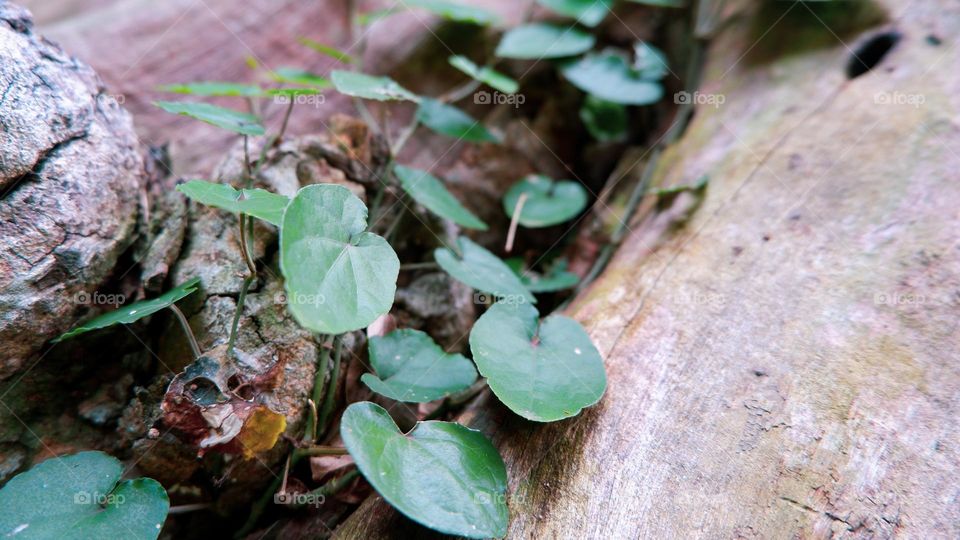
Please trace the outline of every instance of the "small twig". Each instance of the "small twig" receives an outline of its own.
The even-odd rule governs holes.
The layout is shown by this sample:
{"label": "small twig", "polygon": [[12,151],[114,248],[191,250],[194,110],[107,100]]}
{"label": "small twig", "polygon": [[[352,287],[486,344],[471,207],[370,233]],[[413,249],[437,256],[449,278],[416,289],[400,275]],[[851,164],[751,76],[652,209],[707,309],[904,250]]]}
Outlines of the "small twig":
{"label": "small twig", "polygon": [[519,197],[514,208],[513,213],[508,231],[505,247],[505,251],[508,253],[512,251],[521,213],[527,199],[528,195],[525,191]]}
{"label": "small twig", "polygon": [[187,513],[195,511],[203,510],[211,508],[211,504],[207,503],[197,503],[195,504],[190,504],[174,506],[171,506],[168,511],[168,514],[180,514]]}
{"label": "small twig", "polygon": [[299,448],[294,451],[294,453],[302,457],[330,456],[347,455],[348,453],[347,449],[342,447],[322,446],[311,446],[309,447]]}
{"label": "small twig", "polygon": [[336,394],[340,371],[343,333],[334,337],[334,355],[331,376],[321,409],[318,415],[317,428],[317,436],[320,437],[324,435],[327,429],[329,420],[334,407]]}
{"label": "small twig", "polygon": [[195,336],[189,324],[187,319],[180,309],[174,304],[170,304],[169,309],[174,313],[185,333],[195,358],[199,358],[202,354]]}

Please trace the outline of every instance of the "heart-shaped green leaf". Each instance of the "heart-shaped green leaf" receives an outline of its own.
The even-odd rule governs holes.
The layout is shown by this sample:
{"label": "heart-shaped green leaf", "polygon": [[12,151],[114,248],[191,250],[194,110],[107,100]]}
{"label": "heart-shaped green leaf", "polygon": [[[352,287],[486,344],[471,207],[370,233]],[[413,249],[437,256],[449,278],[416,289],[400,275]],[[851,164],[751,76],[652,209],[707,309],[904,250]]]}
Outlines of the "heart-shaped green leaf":
{"label": "heart-shaped green leaf", "polygon": [[472,362],[462,355],[447,353],[426,333],[411,329],[400,329],[382,337],[371,337],[369,343],[369,360],[376,374],[365,373],[361,379],[371,390],[397,401],[422,403],[442,398],[467,388],[476,381],[477,374]]}
{"label": "heart-shaped green leaf", "polygon": [[625,139],[628,133],[628,114],[624,105],[603,100],[592,95],[587,94],[579,113],[580,117],[588,131],[597,141],[604,142],[619,141]]}
{"label": "heart-shaped green leaf", "polygon": [[158,537],[169,508],[168,496],[162,486],[154,480],[148,478],[120,481],[123,471],[122,464],[116,459],[101,452],[88,451],[69,456],[50,458],[10,480],[0,492],[0,537],[29,540],[38,539],[52,539],[129,538],[146,540]]}
{"label": "heart-shaped green leaf", "polygon": [[609,11],[613,0],[538,0],[539,4],[548,8],[555,12],[577,19],[578,22],[591,27],[595,26],[601,22]]}
{"label": "heart-shaped green leaf", "polygon": [[511,259],[506,262],[520,277],[525,286],[532,292],[539,293],[554,292],[571,288],[577,285],[581,279],[577,274],[567,271],[567,260],[560,260],[551,265],[546,273],[541,275],[528,269],[523,270],[523,261],[519,259]]}
{"label": "heart-shaped green leaf", "polygon": [[334,70],[331,74],[332,81],[336,89],[343,94],[356,97],[381,101],[396,100],[407,100],[417,102],[420,98],[415,94],[407,90],[388,77],[367,75],[362,73]]}
{"label": "heart-shaped green leaf", "polygon": [[519,222],[522,226],[533,228],[550,226],[565,222],[582,212],[587,203],[587,192],[579,182],[567,180],[555,181],[543,175],[530,175],[512,186],[504,196],[504,210],[512,218],[521,195],[526,194],[526,198],[520,212]]}
{"label": "heart-shaped green leaf", "polygon": [[475,24],[480,25],[488,25],[495,24],[498,20],[496,15],[484,9],[444,0],[406,0],[405,4],[409,6],[421,8],[441,17],[450,20]]}
{"label": "heart-shaped green leaf", "polygon": [[481,316],[475,324],[470,335],[471,351],[480,373],[487,378],[491,390],[508,407],[520,416],[535,421],[548,422],[574,416],[584,408],[597,403],[605,391],[606,381],[603,360],[583,328],[577,321],[561,315],[552,315],[540,322],[537,310],[531,305],[497,303]]}
{"label": "heart-shaped green leaf", "polygon": [[514,272],[498,257],[466,237],[459,237],[457,243],[461,256],[446,248],[437,248],[434,253],[435,259],[442,269],[456,279],[473,288],[498,297],[503,301],[511,303],[536,303],[536,298],[522,283]]}
{"label": "heart-shaped green leaf", "polygon": [[658,83],[644,78],[643,74],[630,66],[623,55],[608,50],[600,53],[589,54],[565,64],[561,70],[565,78],[581,90],[604,100],[629,105],[647,105],[659,101],[663,96],[663,87]]}
{"label": "heart-shaped green leaf", "polygon": [[177,186],[177,190],[183,193],[188,197],[203,204],[236,213],[242,213],[256,217],[279,227],[285,209],[290,200],[288,197],[270,192],[262,189],[249,189],[237,190],[230,185],[199,180],[192,180]]}
{"label": "heart-shaped green leaf", "polygon": [[296,84],[321,88],[328,88],[331,84],[329,80],[319,75],[299,68],[291,67],[279,67],[271,73],[271,77],[276,81],[285,83]]}
{"label": "heart-shaped green leaf", "polygon": [[258,85],[227,82],[204,81],[190,83],[165,85],[158,88],[160,91],[209,97],[258,97],[263,95],[263,90]]}
{"label": "heart-shaped green leaf", "polygon": [[574,27],[565,27],[542,23],[534,23],[514,28],[504,34],[496,50],[495,54],[500,57],[526,59],[558,58],[572,56],[582,53],[592,48],[595,42],[594,36],[584,31]]}
{"label": "heart-shaped green leaf", "polygon": [[259,120],[256,116],[205,103],[159,101],[154,104],[168,112],[190,117],[224,129],[245,135],[255,136],[264,134],[264,129]]}
{"label": "heart-shaped green leaf", "polygon": [[476,80],[485,84],[501,92],[508,94],[515,94],[519,88],[518,82],[510,77],[489,67],[481,67],[464,56],[456,55],[449,58],[449,63],[454,67]]}
{"label": "heart-shaped green leaf", "polygon": [[463,206],[446,188],[440,180],[425,171],[410,168],[397,164],[394,171],[403,189],[416,201],[439,216],[471,229],[485,230],[488,228],[486,224]]}
{"label": "heart-shaped green leaf", "polygon": [[301,325],[314,332],[334,335],[366,327],[378,317],[388,312],[393,303],[400,262],[395,252],[382,237],[365,231],[367,226],[367,210],[362,201],[343,186],[332,184],[317,184],[301,188],[284,213],[280,236],[280,260],[286,288],[288,308]]}
{"label": "heart-shaped green leaf", "polygon": [[455,107],[430,98],[422,98],[416,114],[417,120],[427,127],[441,134],[470,142],[498,142],[497,138],[486,129],[481,123]]}
{"label": "heart-shaped green leaf", "polygon": [[432,421],[419,423],[407,434],[402,434],[385,409],[371,402],[359,402],[349,406],[342,416],[340,433],[345,446],[364,476],[384,499],[409,518],[425,526],[444,533],[472,538],[504,537],[507,529],[508,511],[505,503],[506,471],[502,459],[491,443],[479,432],[455,423]]}
{"label": "heart-shaped green leaf", "polygon": [[644,41],[637,41],[634,45],[634,57],[633,68],[638,71],[641,77],[648,80],[659,80],[666,76],[670,71],[668,62],[665,54],[660,50],[654,46]]}
{"label": "heart-shaped green leaf", "polygon": [[173,289],[155,298],[141,301],[126,305],[116,310],[101,315],[83,324],[72,329],[52,341],[56,343],[86,332],[111,326],[118,323],[129,324],[168,307],[197,290],[200,278],[193,278]]}

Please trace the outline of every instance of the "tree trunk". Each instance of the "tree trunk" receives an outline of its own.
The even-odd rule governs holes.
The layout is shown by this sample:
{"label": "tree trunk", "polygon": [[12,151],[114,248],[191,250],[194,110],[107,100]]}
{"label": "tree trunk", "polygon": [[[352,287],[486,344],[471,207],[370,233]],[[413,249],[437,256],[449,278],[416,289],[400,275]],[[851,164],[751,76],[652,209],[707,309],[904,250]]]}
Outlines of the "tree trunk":
{"label": "tree trunk", "polygon": [[[733,16],[710,46],[695,118],[682,140],[663,155],[654,185],[692,184],[706,174],[710,181],[701,205],[682,226],[676,218],[689,196],[679,198],[667,213],[645,207],[605,274],[568,310],[588,328],[607,363],[609,387],[601,403],[574,419],[544,426],[522,421],[487,397],[462,418],[489,434],[504,455],[510,480],[510,538],[782,538],[865,537],[955,538],[960,536],[960,432],[960,366],[957,362],[957,315],[960,304],[960,184],[956,180],[960,134],[958,119],[960,13],[946,0],[905,7],[885,0],[886,20],[859,32],[844,15],[832,20],[804,3],[769,2]],[[336,533],[340,538],[406,538],[432,535],[372,496]],[[875,36],[895,29],[901,37],[886,56],[861,47]],[[856,79],[848,80],[848,63],[868,65],[878,63]]]}

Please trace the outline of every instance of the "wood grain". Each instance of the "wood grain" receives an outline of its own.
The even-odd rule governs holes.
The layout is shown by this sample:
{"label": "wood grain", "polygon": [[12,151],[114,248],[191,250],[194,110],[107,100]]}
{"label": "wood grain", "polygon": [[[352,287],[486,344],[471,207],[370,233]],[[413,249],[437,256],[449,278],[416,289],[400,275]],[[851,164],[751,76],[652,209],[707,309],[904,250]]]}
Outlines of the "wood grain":
{"label": "wood grain", "polygon": [[[958,52],[960,13],[950,2],[938,1],[907,9],[891,0],[884,3],[890,22],[839,37],[827,21],[810,16],[805,5],[775,2],[782,10],[802,10],[778,19],[754,12],[735,17],[711,45],[701,92],[725,99],[719,106],[697,105],[695,119],[683,139],[666,153],[655,179],[659,185],[688,184],[707,174],[711,181],[701,206],[679,230],[670,213],[652,215],[632,225],[632,232],[605,273],[570,310],[588,329],[606,359],[610,386],[601,403],[573,420],[542,426],[520,421],[488,399],[463,417],[490,435],[505,457],[510,478],[511,538],[955,538],[960,536],[960,467],[958,329],[960,294],[960,156]],[[370,498],[336,533],[339,538],[407,538],[436,536],[398,515],[378,497]],[[895,27],[904,37],[873,71],[851,81],[843,73],[852,51],[874,33]]]}

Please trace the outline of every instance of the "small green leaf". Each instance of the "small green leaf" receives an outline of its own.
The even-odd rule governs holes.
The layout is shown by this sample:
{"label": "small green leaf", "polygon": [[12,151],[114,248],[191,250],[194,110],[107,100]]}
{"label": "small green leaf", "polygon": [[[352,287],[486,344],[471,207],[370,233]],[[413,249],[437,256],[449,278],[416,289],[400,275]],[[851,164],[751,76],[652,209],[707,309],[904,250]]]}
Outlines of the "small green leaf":
{"label": "small green leaf", "polygon": [[644,78],[643,74],[629,66],[623,55],[613,51],[608,50],[600,53],[588,54],[579,59],[568,62],[560,68],[565,78],[578,88],[598,98],[617,103],[632,105],[647,105],[659,101],[663,96],[663,87],[658,83]]}
{"label": "small green leaf", "polygon": [[503,261],[487,250],[465,237],[460,237],[457,242],[461,256],[446,248],[435,249],[434,257],[443,270],[459,281],[477,290],[494,295],[512,303],[536,303],[536,298],[522,283],[518,277]]}
{"label": "small green leaf", "polygon": [[580,117],[588,131],[597,141],[604,142],[620,141],[626,138],[628,131],[628,114],[625,106],[598,98],[592,95],[587,94],[579,113]]}
{"label": "small green leaf", "polygon": [[11,479],[0,491],[0,537],[29,540],[54,538],[67,540],[97,538],[115,538],[154,539],[158,537],[169,508],[169,499],[164,489],[157,481],[147,478],[121,481],[124,466],[116,459],[102,452],[88,451],[68,456],[50,458]]}
{"label": "small green leaf", "polygon": [[170,113],[188,116],[215,126],[245,135],[264,135],[264,129],[256,116],[205,103],[175,102],[159,101],[154,104]]}
{"label": "small green leaf", "polygon": [[554,292],[571,288],[576,286],[581,280],[580,276],[571,272],[567,271],[567,261],[561,260],[551,266],[548,270],[546,274],[541,275],[531,271],[520,268],[515,269],[524,284],[531,292],[538,293]]}
{"label": "small green leaf", "polygon": [[439,216],[465,227],[473,229],[484,230],[488,228],[486,224],[463,206],[446,188],[440,180],[425,171],[410,168],[397,164],[394,171],[403,189],[416,201]]}
{"label": "small green leaf", "polygon": [[637,41],[634,45],[634,58],[633,67],[639,74],[641,78],[649,80],[659,80],[666,76],[670,71],[668,62],[665,54],[660,50],[654,46],[644,41]]}
{"label": "small green leaf", "polygon": [[396,100],[407,100],[417,102],[421,98],[407,90],[388,77],[367,75],[362,73],[334,70],[331,74],[332,81],[337,90],[342,93],[350,96],[381,101]]}
{"label": "small green leaf", "polygon": [[506,75],[486,66],[482,67],[479,66],[464,56],[458,55],[449,57],[449,62],[452,66],[466,74],[472,78],[506,94],[515,94],[519,88],[518,82]]}
{"label": "small green leaf", "polygon": [[497,138],[486,129],[481,123],[454,106],[448,105],[434,99],[423,97],[420,102],[416,115],[417,119],[425,126],[441,134],[470,142],[498,142]]}
{"label": "small green leaf", "polygon": [[548,8],[555,12],[577,19],[578,22],[591,27],[595,26],[601,22],[610,10],[613,0],[537,0],[539,4]]}
{"label": "small green leaf", "polygon": [[395,252],[381,236],[367,232],[367,210],[362,201],[343,186],[332,184],[316,184],[301,188],[284,213],[280,235],[280,262],[285,281],[288,308],[301,325],[314,332],[334,335],[367,327],[378,317],[388,312],[393,303],[400,263]]}
{"label": "small green leaf", "polygon": [[496,50],[495,54],[500,57],[524,59],[561,58],[580,54],[592,48],[595,42],[594,36],[584,31],[574,27],[565,27],[542,23],[532,23],[509,30],[502,38]]}
{"label": "small green leaf", "polygon": [[331,86],[330,81],[324,77],[302,69],[291,67],[280,67],[271,73],[271,77],[278,82],[311,86],[319,88],[327,88]]}
{"label": "small green leaf", "polygon": [[65,333],[53,340],[54,344],[86,332],[111,326],[118,323],[130,324],[140,319],[166,308],[196,291],[200,278],[193,278],[173,289],[153,299],[139,301],[122,307],[118,309],[101,315]]}
{"label": "small green leaf", "polygon": [[176,189],[197,202],[236,213],[241,213],[253,216],[268,222],[279,227],[285,209],[290,200],[288,197],[270,192],[262,189],[249,189],[237,190],[230,185],[199,180],[192,180],[178,186]]}
{"label": "small green leaf", "polygon": [[190,83],[165,85],[158,88],[160,91],[173,93],[195,95],[209,97],[258,97],[264,94],[262,90],[258,85],[225,82],[203,81]]}
{"label": "small green leaf", "polygon": [[552,315],[540,322],[536,308],[527,304],[511,305],[497,302],[476,321],[470,335],[470,347],[480,373],[487,378],[491,390],[506,406],[524,418],[541,422],[550,422],[574,416],[583,409],[598,402],[607,387],[603,361],[584,329],[577,321],[561,315]]}
{"label": "small green leaf", "polygon": [[384,408],[369,402],[358,402],[349,406],[343,414],[340,431],[344,444],[361,472],[383,498],[410,519],[439,532],[471,538],[501,538],[507,534],[508,512],[505,500],[506,474],[504,463],[493,445],[479,432],[455,423],[434,421],[420,422],[408,434],[402,434]]}
{"label": "small green leaf", "polygon": [[360,379],[372,390],[396,401],[423,403],[442,398],[467,388],[476,381],[477,375],[472,362],[460,354],[447,353],[426,333],[411,329],[400,329],[382,337],[371,337],[369,343],[369,360],[376,374],[365,373]]}
{"label": "small green leaf", "polygon": [[300,37],[298,42],[321,54],[328,56],[342,63],[351,64],[355,62],[355,61],[350,55],[335,48],[305,37]]}
{"label": "small green leaf", "polygon": [[543,175],[530,175],[513,185],[504,196],[503,205],[507,215],[513,218],[513,213],[522,194],[526,193],[527,197],[522,208],[518,221],[522,225],[530,228],[547,227],[568,221],[583,211],[587,203],[587,192],[579,182],[568,180],[555,181]]}
{"label": "small green leaf", "polygon": [[497,23],[498,19],[496,15],[484,9],[453,2],[442,0],[406,0],[405,2],[408,6],[421,8],[441,17],[450,20],[481,25],[491,25]]}

